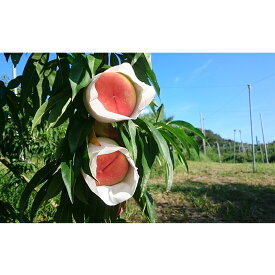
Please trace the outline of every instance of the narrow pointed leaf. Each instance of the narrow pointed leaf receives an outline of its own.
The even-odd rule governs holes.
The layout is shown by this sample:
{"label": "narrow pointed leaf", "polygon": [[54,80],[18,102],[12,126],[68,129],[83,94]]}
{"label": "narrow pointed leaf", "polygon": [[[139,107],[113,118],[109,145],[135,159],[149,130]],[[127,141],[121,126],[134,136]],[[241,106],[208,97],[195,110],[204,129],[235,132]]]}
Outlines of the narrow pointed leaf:
{"label": "narrow pointed leaf", "polygon": [[64,182],[66,188],[70,199],[73,204],[74,187],[75,181],[75,180],[73,168],[73,160],[69,160],[61,162],[61,168],[62,178]]}
{"label": "narrow pointed leaf", "polygon": [[180,148],[173,138],[174,137],[172,137],[167,133],[163,130],[159,130],[163,136],[167,141],[168,142],[174,147],[184,163],[188,171],[188,168],[189,170],[188,164],[184,155],[182,151],[182,148]]}
{"label": "narrow pointed leaf", "polygon": [[163,137],[159,132],[151,123],[147,122],[148,127],[149,127],[154,138],[158,146],[160,152],[163,158],[166,163],[166,175],[165,173],[166,179],[167,188],[168,190],[171,188],[173,180],[173,166],[172,161],[170,156],[170,152],[166,141]]}
{"label": "narrow pointed leaf", "polygon": [[80,90],[88,85],[91,79],[88,71],[88,67],[86,59],[82,55],[78,55],[72,65],[69,76],[70,83],[72,90],[72,99],[74,99],[74,98]]}
{"label": "narrow pointed leaf", "polygon": [[57,209],[57,211],[54,218],[57,223],[71,223],[72,221],[72,205],[70,202],[67,192],[64,190],[63,192],[62,190],[61,196],[60,203]]}
{"label": "narrow pointed leaf", "polygon": [[25,188],[21,196],[19,205],[20,209],[24,211],[27,207],[29,199],[30,196],[35,187],[44,182],[55,172],[57,168],[57,164],[55,162],[51,162],[46,165],[38,171],[36,173],[28,183]]}
{"label": "narrow pointed leaf", "polygon": [[40,189],[37,193],[32,204],[30,217],[31,221],[33,220],[39,208],[42,204],[44,200],[45,195],[46,195],[49,184],[49,182],[46,182]]}
{"label": "narrow pointed leaf", "polygon": [[163,120],[164,116],[164,106],[162,103],[161,105],[158,109],[157,111],[157,115],[156,122],[159,122]]}
{"label": "narrow pointed leaf", "polygon": [[92,124],[92,120],[90,119],[84,119],[79,117],[73,120],[70,126],[70,130],[68,136],[68,142],[71,153],[75,153],[78,148],[82,145],[86,138],[89,134],[91,130]]}
{"label": "narrow pointed leaf", "polygon": [[22,76],[17,76],[16,78],[11,80],[8,84],[7,88],[9,89],[13,89],[17,87],[21,84],[22,80]]}
{"label": "narrow pointed leaf", "polygon": [[16,67],[20,60],[23,53],[11,53],[11,59],[14,66],[15,67]]}
{"label": "narrow pointed leaf", "polygon": [[170,121],[172,122],[168,122],[170,123],[168,124],[177,125],[186,129],[196,134],[203,139],[205,139],[205,137],[201,131],[197,128],[194,127],[194,126],[187,122],[183,121]]}

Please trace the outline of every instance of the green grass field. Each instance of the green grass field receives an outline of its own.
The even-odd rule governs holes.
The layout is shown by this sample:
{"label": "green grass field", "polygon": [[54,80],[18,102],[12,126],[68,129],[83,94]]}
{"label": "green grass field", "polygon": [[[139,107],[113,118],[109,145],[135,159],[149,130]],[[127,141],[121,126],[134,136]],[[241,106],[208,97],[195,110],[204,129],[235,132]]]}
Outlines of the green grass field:
{"label": "green grass field", "polygon": [[[174,183],[170,191],[166,191],[164,180],[163,168],[157,167],[153,172],[153,176],[149,184],[149,190],[156,204],[157,223],[166,223],[223,222],[275,222],[275,164],[257,164],[257,172],[252,174],[252,166],[250,163],[240,164],[223,164],[211,162],[205,162],[189,161],[189,174],[184,167],[179,167],[175,170],[174,179]],[[6,171],[3,168],[0,179],[0,200],[8,202],[14,207],[17,205],[23,188],[22,184],[14,184],[14,182],[9,182],[9,174],[5,175]],[[128,222],[146,222],[146,218],[142,214],[140,209],[132,198],[127,203],[124,211],[121,217]],[[58,202],[55,198],[39,210],[36,222],[47,221],[52,217]],[[31,178],[32,175],[27,175]]]}
{"label": "green grass field", "polygon": [[[211,162],[195,162],[189,161],[189,173],[184,169],[180,167],[176,169],[174,177],[174,184],[169,192],[166,191],[162,175],[153,177],[150,182],[150,192],[156,203],[157,217],[157,222],[164,223],[171,222],[175,223],[214,222],[275,222],[275,164],[257,164],[257,173],[252,173],[252,167],[250,163],[240,164],[223,164]],[[128,222],[144,222],[145,220],[133,200],[129,200],[123,216]]]}

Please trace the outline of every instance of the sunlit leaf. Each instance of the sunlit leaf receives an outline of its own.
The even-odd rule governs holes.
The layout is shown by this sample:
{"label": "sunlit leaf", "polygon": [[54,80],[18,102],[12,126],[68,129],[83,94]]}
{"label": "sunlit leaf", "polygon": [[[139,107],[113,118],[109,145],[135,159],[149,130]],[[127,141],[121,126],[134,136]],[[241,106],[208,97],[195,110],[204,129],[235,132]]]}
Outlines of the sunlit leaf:
{"label": "sunlit leaf", "polygon": [[156,118],[156,122],[162,121],[164,117],[164,106],[162,103],[161,106],[158,108],[156,116],[158,116]]}
{"label": "sunlit leaf", "polygon": [[176,125],[184,128],[196,134],[203,139],[205,139],[205,137],[201,131],[197,128],[196,128],[191,124],[187,122],[183,121],[172,121],[170,122],[169,123],[169,124]]}
{"label": "sunlit leaf", "polygon": [[159,132],[151,123],[147,122],[147,124],[157,144],[161,154],[165,161],[166,165],[166,171],[165,176],[167,187],[167,189],[170,189],[172,185],[173,179],[173,166],[172,161],[170,156],[170,152],[167,143],[163,137]]}
{"label": "sunlit leaf", "polygon": [[73,167],[73,160],[69,160],[61,162],[61,171],[63,180],[68,193],[70,199],[73,204],[74,197],[73,199],[74,192],[75,178]]}
{"label": "sunlit leaf", "polygon": [[89,84],[91,78],[89,74],[88,69],[87,60],[82,55],[78,55],[71,67],[69,78],[71,87],[72,89],[72,99],[74,99],[74,98],[81,89],[85,87]]}

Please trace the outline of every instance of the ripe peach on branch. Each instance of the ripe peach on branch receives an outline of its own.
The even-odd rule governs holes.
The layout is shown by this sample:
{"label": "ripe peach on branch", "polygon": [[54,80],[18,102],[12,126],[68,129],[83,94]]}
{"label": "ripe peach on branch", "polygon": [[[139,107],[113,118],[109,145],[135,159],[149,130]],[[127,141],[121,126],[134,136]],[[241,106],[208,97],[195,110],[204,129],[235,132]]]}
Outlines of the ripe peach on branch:
{"label": "ripe peach on branch", "polygon": [[90,144],[88,149],[90,158],[90,168],[97,181],[82,171],[83,176],[87,184],[91,190],[93,192],[97,195],[108,205],[116,205],[132,197],[136,189],[139,178],[138,172],[134,162],[131,158],[127,149],[122,147],[118,146],[116,142],[107,138],[102,138],[98,137],[97,142],[101,145]]}
{"label": "ripe peach on branch", "polygon": [[128,63],[122,63],[122,64],[112,67],[92,78],[90,83],[85,90],[84,95],[84,103],[87,110],[97,121],[108,123],[113,122],[132,119],[136,119],[142,110],[147,106],[148,106],[155,96],[155,92],[154,88],[139,80],[136,76],[132,66]]}

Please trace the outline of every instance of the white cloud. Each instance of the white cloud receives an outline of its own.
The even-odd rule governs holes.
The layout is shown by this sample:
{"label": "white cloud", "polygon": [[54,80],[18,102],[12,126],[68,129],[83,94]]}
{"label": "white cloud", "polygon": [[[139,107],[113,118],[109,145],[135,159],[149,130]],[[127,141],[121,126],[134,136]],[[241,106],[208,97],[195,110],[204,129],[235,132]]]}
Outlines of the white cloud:
{"label": "white cloud", "polygon": [[142,110],[140,114],[141,115],[151,114],[149,113],[153,112],[149,109],[146,108]]}
{"label": "white cloud", "polygon": [[205,68],[206,70],[208,66],[212,63],[212,59],[210,59],[205,62],[205,63],[198,67],[194,70],[193,69],[193,73],[199,73],[205,70]]}

